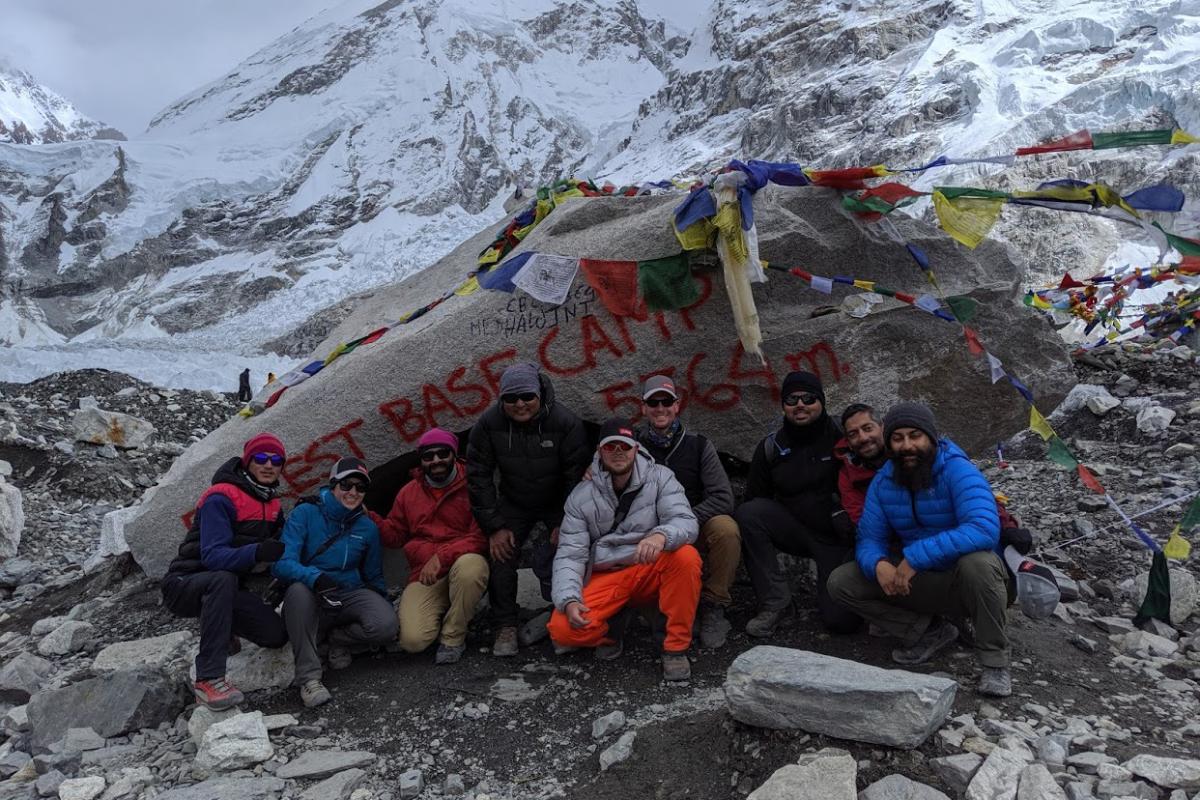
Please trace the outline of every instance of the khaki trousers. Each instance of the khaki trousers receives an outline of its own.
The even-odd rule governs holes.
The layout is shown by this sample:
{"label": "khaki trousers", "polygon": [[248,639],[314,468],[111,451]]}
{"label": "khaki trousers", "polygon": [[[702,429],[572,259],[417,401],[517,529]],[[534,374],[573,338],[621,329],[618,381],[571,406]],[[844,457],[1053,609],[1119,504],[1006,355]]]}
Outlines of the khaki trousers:
{"label": "khaki trousers", "polygon": [[701,599],[716,605],[729,606],[732,601],[730,592],[741,555],[741,538],[737,522],[730,515],[718,515],[711,518],[701,526],[696,546],[702,555],[704,575],[701,592]]}
{"label": "khaki trousers", "polygon": [[404,590],[397,611],[400,626],[399,643],[402,649],[410,653],[421,653],[438,638],[443,645],[458,646],[465,644],[467,629],[479,601],[488,585],[489,569],[486,557],[470,552],[456,559],[446,576],[428,587],[417,581],[409,583]]}

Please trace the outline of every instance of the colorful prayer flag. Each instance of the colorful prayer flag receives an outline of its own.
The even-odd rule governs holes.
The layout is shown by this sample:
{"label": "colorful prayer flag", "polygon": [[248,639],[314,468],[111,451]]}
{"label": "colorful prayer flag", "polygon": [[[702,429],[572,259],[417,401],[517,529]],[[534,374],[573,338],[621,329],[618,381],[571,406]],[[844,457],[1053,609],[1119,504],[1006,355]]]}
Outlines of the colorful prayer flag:
{"label": "colorful prayer flag", "polygon": [[1015,153],[1020,156],[1046,153],[1089,149],[1093,149],[1093,137],[1087,130],[1081,130],[1067,136],[1040,145],[1018,148]]}
{"label": "colorful prayer flag", "polygon": [[973,298],[966,296],[954,296],[947,298],[946,302],[954,316],[959,322],[966,323],[973,319],[977,311],[979,303]]}
{"label": "colorful prayer flag", "polygon": [[577,258],[550,254],[536,253],[512,280],[514,285],[522,289],[537,300],[555,305],[561,305],[566,299],[578,269],[579,263]]}
{"label": "colorful prayer flag", "polygon": [[1077,468],[1077,472],[1083,484],[1089,489],[1098,494],[1104,495],[1106,492],[1093,473],[1083,464],[1079,464]]}
{"label": "colorful prayer flag", "polygon": [[1031,405],[1030,408],[1030,415],[1029,428],[1039,435],[1045,441],[1049,441],[1055,434],[1052,428],[1042,414],[1038,411],[1036,407]]}
{"label": "colorful prayer flag", "polygon": [[937,299],[928,293],[924,293],[917,298],[914,304],[916,307],[929,313],[935,313],[941,306]]}
{"label": "colorful prayer flag", "polygon": [[1191,548],[1190,542],[1183,538],[1180,532],[1180,527],[1176,526],[1163,549],[1164,556],[1169,559],[1182,561],[1187,559]]}
{"label": "colorful prayer flag", "polygon": [[1092,135],[1092,147],[1097,150],[1131,146],[1137,146],[1161,144],[1172,144],[1173,129],[1159,129],[1161,130],[1117,132],[1101,132]]}
{"label": "colorful prayer flag", "polygon": [[991,382],[994,384],[999,380],[1005,377],[1006,373],[1000,360],[994,356],[989,352],[985,353],[988,361],[991,373]]}
{"label": "colorful prayer flag", "polygon": [[971,249],[976,248],[986,237],[997,220],[1005,200],[998,199],[971,198],[967,197],[951,200],[941,191],[937,190],[933,194],[934,208],[942,228],[953,238]]}
{"label": "colorful prayer flag", "polygon": [[473,275],[456,288],[454,293],[459,296],[467,296],[472,294],[478,290],[480,286],[477,276]]}
{"label": "colorful prayer flag", "polygon": [[1080,464],[1059,437],[1056,435],[1051,437],[1047,454],[1047,458],[1058,465],[1074,469]]}
{"label": "colorful prayer flag", "polygon": [[972,356],[976,356],[983,355],[986,351],[979,340],[976,332],[965,324],[963,327],[964,335],[966,339],[969,351]]}
{"label": "colorful prayer flag", "polygon": [[830,278],[813,275],[811,281],[811,285],[813,289],[828,294],[832,294],[833,282]]}
{"label": "colorful prayer flag", "polygon": [[534,253],[528,251],[519,254],[488,270],[477,274],[477,278],[480,286],[486,289],[511,293],[515,291],[515,286],[512,279],[526,264]]}
{"label": "colorful prayer flag", "polygon": [[691,273],[689,256],[685,253],[663,258],[638,262],[636,266],[636,280],[641,296],[647,307],[653,310],[673,310],[688,307],[700,299],[700,292]]}
{"label": "colorful prayer flag", "polygon": [[616,261],[581,259],[580,266],[587,281],[607,310],[615,316],[639,316],[644,308],[644,304],[638,292],[639,271],[637,261]]}
{"label": "colorful prayer flag", "polygon": [[1170,576],[1165,554],[1159,550],[1154,552],[1147,588],[1147,592],[1135,617],[1134,622],[1137,626],[1152,618],[1158,619],[1169,624],[1171,599],[1170,592]]}

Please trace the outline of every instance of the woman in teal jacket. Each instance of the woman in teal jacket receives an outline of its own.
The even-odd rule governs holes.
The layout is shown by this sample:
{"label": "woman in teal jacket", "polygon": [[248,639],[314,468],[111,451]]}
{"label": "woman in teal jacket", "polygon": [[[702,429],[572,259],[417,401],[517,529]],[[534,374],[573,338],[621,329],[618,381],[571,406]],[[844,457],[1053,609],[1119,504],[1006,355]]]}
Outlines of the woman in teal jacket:
{"label": "woman in teal jacket", "polygon": [[352,647],[368,647],[387,643],[397,638],[398,619],[386,596],[386,585],[383,577],[379,531],[365,513],[362,504],[371,480],[365,464],[357,458],[343,458],[332,467],[328,487],[322,488],[316,501],[298,504],[287,520],[282,536],[284,553],[271,570],[276,577],[290,583],[283,600],[283,615],[295,657],[296,679],[304,705],[315,708],[332,697],[321,681],[322,667],[317,648],[319,639],[329,636],[328,662],[334,670],[349,666]]}

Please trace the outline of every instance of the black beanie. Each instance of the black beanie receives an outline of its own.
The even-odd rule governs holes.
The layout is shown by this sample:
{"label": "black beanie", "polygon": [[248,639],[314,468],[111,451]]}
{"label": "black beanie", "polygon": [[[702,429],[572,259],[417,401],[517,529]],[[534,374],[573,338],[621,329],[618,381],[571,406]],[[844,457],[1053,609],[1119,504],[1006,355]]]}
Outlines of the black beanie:
{"label": "black beanie", "polygon": [[890,409],[884,419],[884,432],[885,442],[890,440],[892,434],[896,429],[908,427],[920,430],[927,434],[932,441],[937,442],[938,436],[935,419],[932,411],[927,405],[920,403],[900,403]]}
{"label": "black beanie", "polygon": [[787,374],[784,379],[781,391],[781,400],[787,398],[790,394],[807,392],[818,396],[824,408],[826,400],[822,385],[819,377],[811,372],[794,371]]}

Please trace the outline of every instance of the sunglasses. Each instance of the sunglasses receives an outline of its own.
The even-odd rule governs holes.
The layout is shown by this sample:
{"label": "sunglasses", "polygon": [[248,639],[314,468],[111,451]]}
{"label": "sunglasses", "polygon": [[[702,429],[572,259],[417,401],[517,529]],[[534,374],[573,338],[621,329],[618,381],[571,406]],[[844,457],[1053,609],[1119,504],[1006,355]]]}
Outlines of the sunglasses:
{"label": "sunglasses", "polygon": [[255,453],[251,458],[254,464],[263,465],[269,463],[274,466],[278,467],[283,465],[285,461],[285,457],[281,455],[272,453]]}
{"label": "sunglasses", "polygon": [[420,456],[421,461],[428,463],[437,460],[450,460],[453,456],[452,451],[448,448],[437,448],[423,451]]}
{"label": "sunglasses", "polygon": [[653,397],[644,400],[645,405],[652,408],[664,407],[668,407],[673,405],[677,402],[677,398],[667,397]]}
{"label": "sunglasses", "polygon": [[535,392],[525,392],[521,393],[510,393],[502,395],[501,399],[503,403],[511,405],[520,402],[532,402],[539,395]]}
{"label": "sunglasses", "polygon": [[613,441],[602,444],[601,446],[601,450],[608,453],[612,453],[619,452],[623,453],[632,450],[632,446],[625,442]]}
{"label": "sunglasses", "polygon": [[791,394],[783,400],[783,404],[788,407],[793,407],[799,404],[810,405],[818,404],[820,398],[812,394],[804,393],[802,394]]}
{"label": "sunglasses", "polygon": [[336,481],[336,486],[345,491],[355,491],[361,493],[365,493],[369,485],[361,480],[349,478],[344,478]]}

